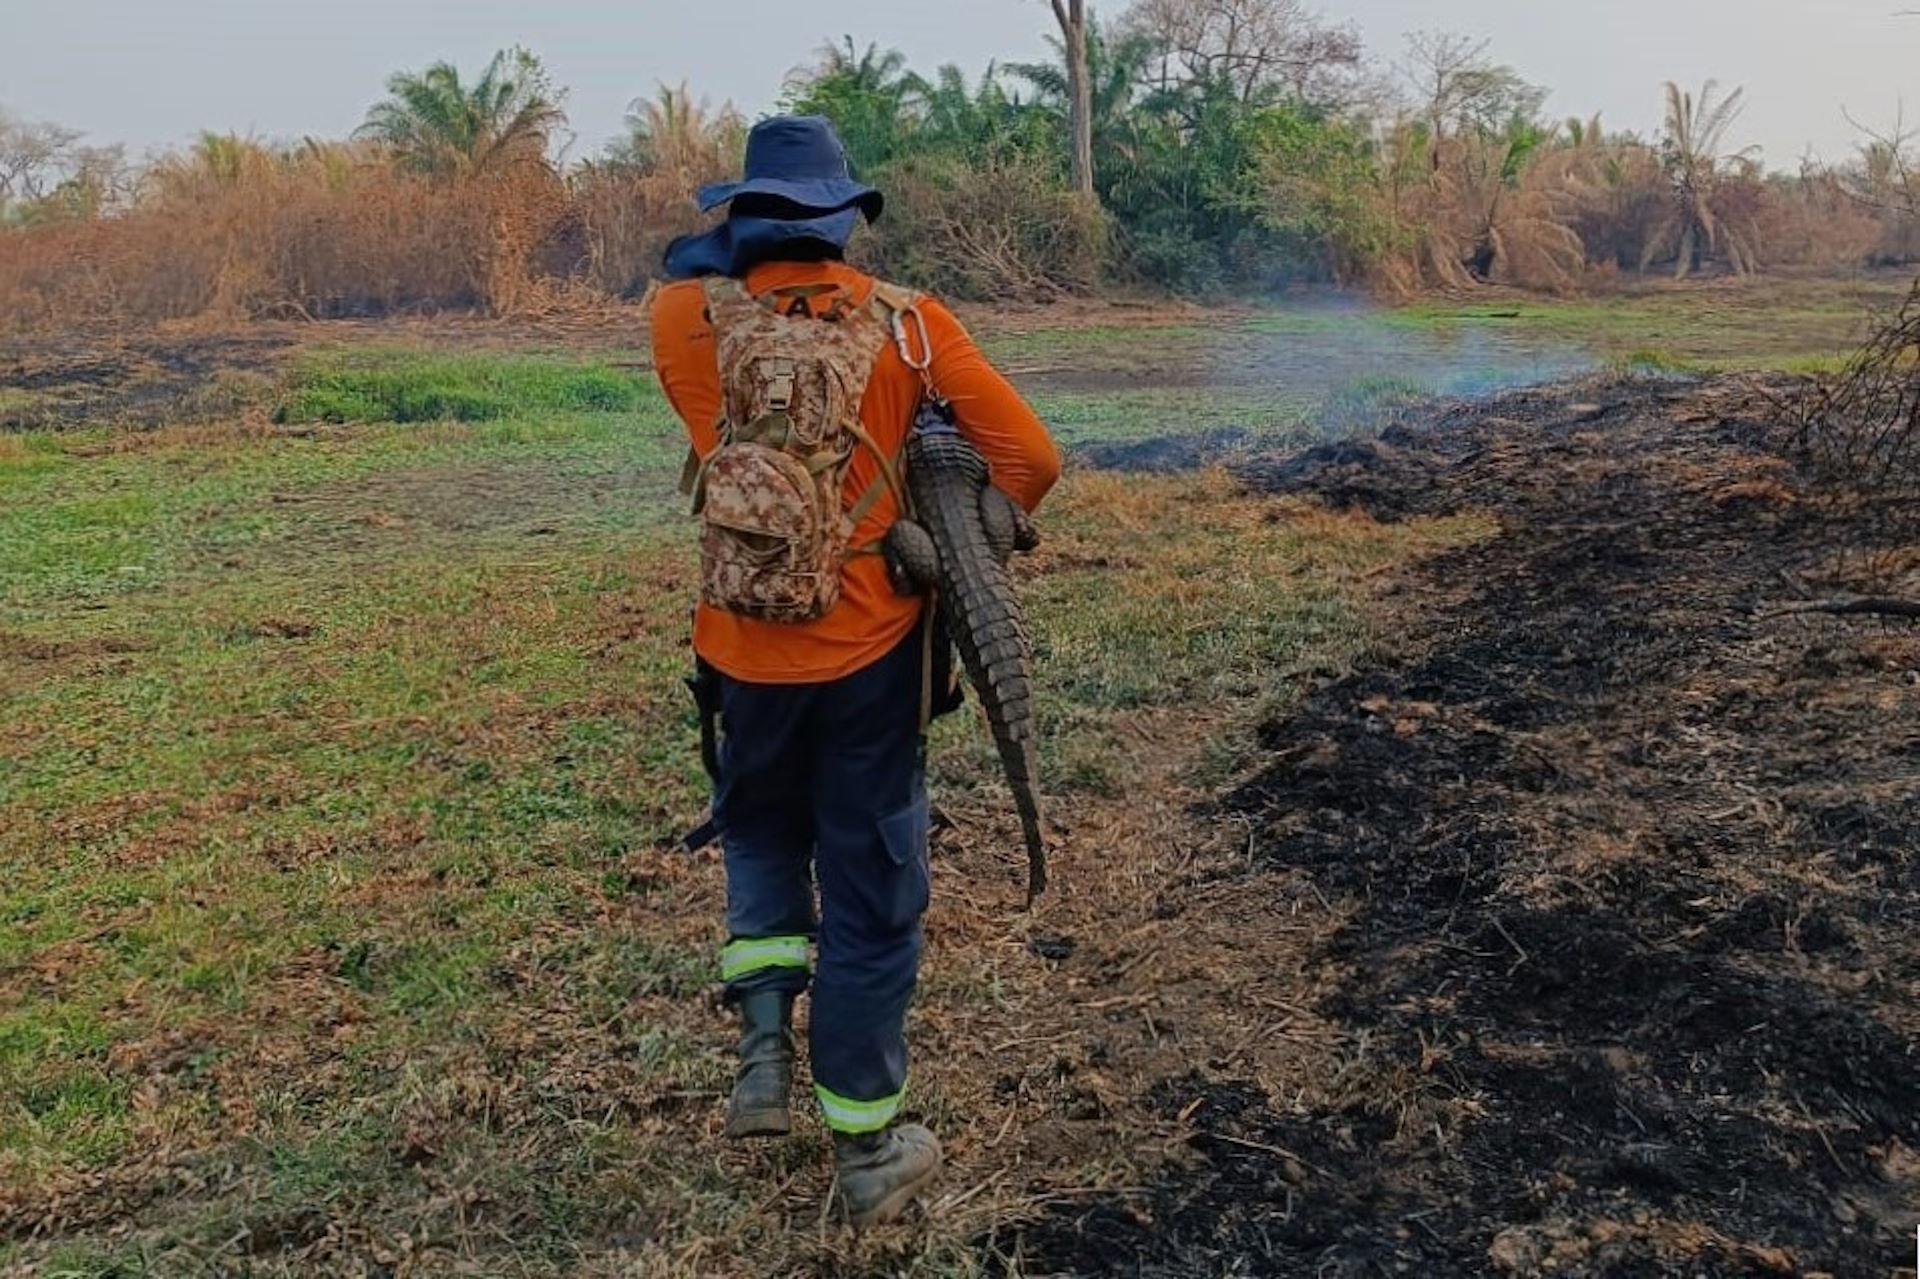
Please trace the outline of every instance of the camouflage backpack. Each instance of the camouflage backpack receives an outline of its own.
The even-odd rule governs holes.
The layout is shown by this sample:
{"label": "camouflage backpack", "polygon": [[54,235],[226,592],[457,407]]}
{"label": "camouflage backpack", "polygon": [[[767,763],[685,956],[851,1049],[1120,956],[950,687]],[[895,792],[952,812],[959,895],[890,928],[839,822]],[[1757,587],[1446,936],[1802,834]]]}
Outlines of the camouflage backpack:
{"label": "camouflage backpack", "polygon": [[[912,295],[878,284],[871,304],[862,308],[831,284],[776,291],[758,300],[737,279],[710,278],[705,284],[722,390],[718,446],[689,476],[701,528],[701,598],[705,604],[727,612],[770,621],[803,622],[822,617],[837,603],[852,531],[890,488],[904,514],[907,502],[894,465],[860,424],[861,402],[878,357],[901,330],[889,320],[912,307]],[[842,496],[849,463],[860,446],[871,450],[879,462],[880,476],[849,510]],[[809,307],[817,298],[825,310],[817,317]]]}

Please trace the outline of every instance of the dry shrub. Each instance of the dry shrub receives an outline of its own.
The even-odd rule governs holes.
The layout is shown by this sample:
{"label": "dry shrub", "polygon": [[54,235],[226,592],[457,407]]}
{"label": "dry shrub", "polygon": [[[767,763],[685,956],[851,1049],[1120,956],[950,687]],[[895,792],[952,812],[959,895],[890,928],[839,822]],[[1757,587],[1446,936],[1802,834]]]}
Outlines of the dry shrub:
{"label": "dry shrub", "polygon": [[974,166],[960,161],[911,161],[895,166],[880,183],[888,192],[887,212],[859,253],[862,263],[881,273],[960,298],[1040,300],[1087,292],[1101,280],[1110,237],[1104,216],[1062,186],[1046,164],[1028,158]]}
{"label": "dry shrub", "polygon": [[1863,491],[1920,498],[1920,285],[1918,281],[1901,307],[1877,326],[1874,333],[1841,374],[1809,399],[1804,420],[1802,442],[1827,474]]}
{"label": "dry shrub", "polygon": [[693,199],[699,186],[728,177],[731,169],[717,164],[705,173],[648,173],[617,169],[590,169],[573,178],[572,195],[585,235],[584,278],[609,295],[626,298],[639,297],[649,280],[659,275],[664,249],[674,237],[704,228],[710,221],[698,212]]}
{"label": "dry shrub", "polygon": [[1385,283],[1394,291],[1413,293],[1427,288],[1466,289],[1485,281],[1560,294],[1578,288],[1586,256],[1578,235],[1563,221],[1563,193],[1538,164],[1529,164],[1510,182],[1511,143],[1470,138],[1444,140],[1432,150],[1430,179],[1400,191],[1398,220],[1414,229],[1406,247],[1385,264]]}
{"label": "dry shrub", "polygon": [[1581,241],[1589,264],[1621,270],[1635,270],[1656,230],[1669,213],[1673,197],[1656,151],[1638,142],[1606,140],[1596,129],[1575,144],[1551,148],[1536,158],[1537,181],[1555,191],[1562,220]]}
{"label": "dry shrub", "polygon": [[1905,265],[1920,261],[1920,198],[1910,197],[1906,202],[1884,205],[1873,211],[1880,232],[1872,248],[1871,260],[1880,265]]}
{"label": "dry shrub", "polygon": [[1475,207],[1476,216],[1485,219],[1489,277],[1499,283],[1554,293],[1569,293],[1577,290],[1587,259],[1586,249],[1576,229],[1570,225],[1568,193],[1553,181],[1551,171],[1531,162],[1522,171],[1514,189],[1505,190],[1495,181],[1481,183],[1489,204]]}
{"label": "dry shrub", "polygon": [[1755,218],[1764,262],[1772,265],[1809,267],[1830,271],[1850,270],[1871,259],[1882,240],[1883,226],[1846,188],[1834,174],[1815,171],[1793,180],[1778,179],[1767,184]]}
{"label": "dry shrub", "polygon": [[[1596,129],[1536,150],[1514,174],[1503,142],[1450,138],[1422,159],[1428,178],[1404,185],[1396,195],[1400,221],[1414,233],[1382,270],[1388,288],[1406,295],[1432,288],[1464,289],[1484,280],[1545,292],[1570,292],[1601,274],[1676,262],[1687,242],[1684,207],[1657,151],[1637,141],[1605,138]],[[1718,172],[1698,203],[1699,255],[1745,273],[1766,264],[1845,270],[1871,259],[1885,227],[1834,175],[1813,170],[1800,177],[1763,180],[1753,166],[1735,163]]]}
{"label": "dry shrub", "polygon": [[563,238],[571,214],[565,184],[544,164],[523,164],[454,181],[437,181],[408,173],[350,148],[312,148],[284,157],[242,143],[210,158],[209,150],[158,165],[134,210],[122,216],[0,233],[0,328],[106,323],[148,323],[202,316],[355,316],[413,309],[482,308],[505,315],[524,308],[553,264],[545,260]]}
{"label": "dry shrub", "polygon": [[562,295],[596,289],[599,296],[635,296],[656,273],[670,237],[702,225],[693,201],[698,187],[736,173],[745,123],[731,110],[714,116],[692,105],[684,89],[638,107],[627,155],[577,170],[569,182],[536,156],[437,177],[395,163],[374,145],[315,144],[278,152],[239,139],[207,137],[190,154],[165,159],[150,172],[132,208],[123,215],[0,232],[0,329],[99,323],[144,323],[211,315],[234,318],[282,315],[333,317],[444,309],[483,309],[499,315],[545,311]]}
{"label": "dry shrub", "polygon": [[[730,110],[710,114],[681,88],[634,106],[627,142],[564,179],[538,158],[439,179],[401,168],[367,145],[312,144],[287,153],[221,137],[155,167],[128,211],[0,230],[0,333],[49,326],[152,323],[193,317],[352,316],[453,309],[524,315],[642,295],[672,237],[705,225],[693,202],[699,187],[735,174],[746,124]],[[1765,263],[1839,270],[1864,261],[1920,258],[1920,217],[1884,191],[1877,205],[1831,174],[1763,181],[1748,164],[1716,162],[1687,204],[1660,152],[1638,141],[1604,137],[1597,122],[1521,154],[1511,140],[1464,135],[1434,144],[1417,125],[1396,126],[1371,170],[1289,164],[1286,181],[1249,198],[1292,202],[1281,221],[1311,250],[1324,237],[1335,277],[1366,277],[1399,296],[1493,284],[1569,293],[1601,273],[1712,258],[1745,272]],[[895,162],[875,178],[889,192],[889,214],[854,249],[855,260],[893,278],[963,298],[1041,300],[1093,290],[1117,255],[1112,223],[1069,191],[1049,157],[1018,154],[997,160],[921,156]],[[1216,267],[1247,283],[1271,273],[1267,256],[1174,236],[1168,260],[1211,253]]]}
{"label": "dry shrub", "polygon": [[737,177],[748,123],[729,105],[714,111],[695,101],[685,83],[676,89],[663,86],[655,98],[635,101],[628,114],[628,136],[613,148],[606,162],[586,166],[573,177],[572,192],[585,237],[584,275],[592,285],[612,296],[635,297],[659,273],[664,249],[675,236],[699,230],[707,224],[694,203],[701,186]]}
{"label": "dry shrub", "polygon": [[1823,484],[1828,498],[1849,510],[1871,514],[1870,529],[1866,550],[1911,546],[1920,539],[1920,281],[1916,283],[1902,307],[1880,323],[1867,343],[1838,377],[1812,386],[1800,402],[1798,443],[1804,459]]}

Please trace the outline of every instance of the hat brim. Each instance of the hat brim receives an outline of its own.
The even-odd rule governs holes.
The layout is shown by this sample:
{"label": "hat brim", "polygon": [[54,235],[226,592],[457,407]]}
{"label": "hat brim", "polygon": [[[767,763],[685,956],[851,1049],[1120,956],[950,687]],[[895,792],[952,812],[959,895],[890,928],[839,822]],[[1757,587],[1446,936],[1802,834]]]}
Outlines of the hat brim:
{"label": "hat brim", "polygon": [[743,267],[740,250],[766,246],[772,243],[790,244],[811,240],[843,250],[855,229],[859,214],[851,207],[833,212],[796,220],[729,219],[704,232],[678,237],[668,246],[663,260],[669,277],[680,279],[712,274],[737,275]]}
{"label": "hat brim", "polygon": [[878,218],[884,206],[884,199],[879,191],[848,179],[800,179],[755,178],[737,182],[713,184],[700,189],[696,198],[701,212],[710,212],[742,195],[765,195],[781,198],[815,213],[831,213],[857,207],[870,223]]}

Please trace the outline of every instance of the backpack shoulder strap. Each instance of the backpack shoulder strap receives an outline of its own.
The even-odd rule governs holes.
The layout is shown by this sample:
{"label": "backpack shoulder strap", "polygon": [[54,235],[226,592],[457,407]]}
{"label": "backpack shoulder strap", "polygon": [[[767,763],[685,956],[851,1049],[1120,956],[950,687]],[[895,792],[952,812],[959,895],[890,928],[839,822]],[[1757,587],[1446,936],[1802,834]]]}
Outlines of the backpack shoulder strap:
{"label": "backpack shoulder strap", "polygon": [[919,307],[925,295],[888,281],[874,279],[868,308],[886,324],[903,362],[918,374],[931,392],[930,364],[932,356],[930,335]]}
{"label": "backpack shoulder strap", "polygon": [[876,278],[873,282],[870,297],[870,304],[882,318],[889,318],[894,314],[914,309],[922,296],[914,290]]}
{"label": "backpack shoulder strap", "polygon": [[702,281],[707,304],[707,313],[713,324],[716,339],[729,329],[756,313],[778,315],[777,309],[770,300],[756,297],[741,279],[723,276],[709,276]]}
{"label": "backpack shoulder strap", "polygon": [[[740,279],[722,275],[712,275],[701,279],[701,287],[707,303],[707,314],[714,333],[716,362],[719,356],[719,339],[742,309],[758,305]],[[700,505],[699,489],[704,470],[704,460],[696,448],[689,447],[677,487],[681,495],[693,498],[697,515]],[[725,396],[724,375],[722,370],[722,402]],[[724,422],[724,408],[716,425]]]}

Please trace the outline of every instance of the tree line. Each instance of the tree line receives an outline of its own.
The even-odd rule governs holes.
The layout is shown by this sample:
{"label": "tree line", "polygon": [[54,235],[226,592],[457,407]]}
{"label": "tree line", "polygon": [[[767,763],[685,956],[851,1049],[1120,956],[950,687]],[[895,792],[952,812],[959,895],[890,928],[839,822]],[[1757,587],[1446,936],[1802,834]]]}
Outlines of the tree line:
{"label": "tree line", "polygon": [[[973,77],[950,65],[923,74],[890,49],[841,39],[788,79],[779,106],[833,118],[860,176],[888,190],[889,213],[855,249],[875,270],[960,296],[1041,298],[1117,286],[1201,294],[1269,290],[1303,282],[1366,286],[1397,294],[1495,284],[1566,293],[1626,273],[1748,273],[1775,267],[1845,268],[1920,260],[1910,136],[1898,125],[1840,164],[1773,173],[1730,143],[1744,92],[1664,86],[1664,126],[1652,138],[1609,130],[1601,119],[1548,119],[1546,90],[1490,56],[1488,42],[1447,33],[1415,33],[1386,67],[1371,61],[1354,29],[1328,22],[1298,0],[1135,0],[1109,23],[1075,0],[1048,0],[1057,28],[1049,60],[1000,63]],[[0,118],[0,324],[196,314],[364,314],[421,306],[527,310],[578,294],[630,296],[645,288],[670,237],[698,225],[691,192],[736,170],[747,120],[730,106],[710,108],[683,85],[634,102],[619,138],[590,160],[556,158],[566,96],[531,52],[507,49],[472,77],[445,63],[394,75],[353,138],[274,145],[218,134],[143,168],[64,129]]]}
{"label": "tree line", "polygon": [[950,66],[924,77],[878,46],[835,45],[790,89],[788,105],[829,115],[841,126],[858,167],[876,182],[907,192],[906,215],[880,237],[882,264],[968,292],[1074,290],[1112,277],[1182,291],[1266,289],[1300,281],[1371,284],[1399,293],[1491,283],[1566,292],[1619,273],[1753,272],[1771,266],[1840,268],[1913,261],[1920,248],[1908,133],[1864,134],[1858,154],[1844,163],[1769,174],[1753,152],[1729,145],[1745,92],[1663,85],[1664,126],[1652,138],[1608,129],[1600,118],[1549,119],[1543,110],[1549,92],[1489,55],[1489,42],[1447,33],[1415,32],[1385,71],[1370,63],[1354,29],[1327,23],[1296,0],[1137,0],[1109,25],[1064,0],[1049,0],[1060,30],[1050,63],[998,65],[974,83]]}

